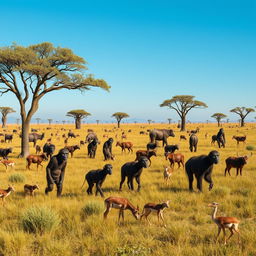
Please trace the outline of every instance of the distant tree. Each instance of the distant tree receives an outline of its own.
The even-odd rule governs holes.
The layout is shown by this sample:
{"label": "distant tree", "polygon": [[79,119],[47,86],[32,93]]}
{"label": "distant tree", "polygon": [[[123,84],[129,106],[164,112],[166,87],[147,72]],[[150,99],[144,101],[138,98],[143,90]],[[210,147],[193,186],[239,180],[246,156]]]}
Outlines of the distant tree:
{"label": "distant tree", "polygon": [[97,126],[99,124],[99,120],[96,120]]}
{"label": "distant tree", "polygon": [[229,119],[227,117],[226,122],[227,123],[229,123]]}
{"label": "distant tree", "polygon": [[222,119],[223,119],[227,117],[225,114],[221,113],[214,113],[211,117],[216,119],[218,124],[218,127],[220,127],[221,118]]}
{"label": "distant tree", "polygon": [[21,118],[17,118],[16,120],[16,124],[19,125],[20,119]]}
{"label": "distant tree", "polygon": [[82,119],[87,117],[87,116],[91,115],[90,113],[85,111],[86,110],[80,109],[76,110],[73,110],[69,111],[66,115],[70,117],[73,117],[75,120],[75,127],[76,129],[80,129],[81,127],[81,123]]}
{"label": "distant tree", "polygon": [[7,118],[7,116],[8,114],[16,112],[15,110],[14,110],[10,107],[0,107],[0,112],[2,115],[2,128],[6,128]]}
{"label": "distant tree", "polygon": [[149,126],[151,124],[152,120],[150,118],[148,121]]}
{"label": "distant tree", "polygon": [[168,120],[168,124],[170,125],[172,120],[171,118],[166,119]]}
{"label": "distant tree", "polygon": [[186,127],[186,116],[191,109],[196,108],[206,108],[207,106],[205,103],[197,100],[194,100],[194,96],[188,95],[177,95],[169,99],[165,100],[161,105],[160,103],[160,107],[164,107],[166,106],[170,108],[171,109],[175,110],[180,117],[181,119],[181,131],[185,131]]}
{"label": "distant tree", "polygon": [[42,118],[36,118],[37,122],[37,125],[39,125],[39,123],[41,119]]}
{"label": "distant tree", "polygon": [[53,119],[48,119],[49,126],[50,124],[51,126]]}
{"label": "distant tree", "polygon": [[40,101],[46,94],[64,89],[85,91],[93,87],[98,87],[107,90],[110,88],[104,80],[100,79],[94,79],[92,75],[85,75],[84,71],[87,69],[86,62],[83,58],[74,54],[71,49],[59,47],[53,47],[55,46],[47,41],[42,43],[25,47],[14,44],[8,47],[0,47],[0,95],[11,92],[17,99],[19,103],[22,126],[21,151],[20,156],[25,158],[29,153],[29,139],[28,139],[30,123],[33,116],[38,109]]}
{"label": "distant tree", "polygon": [[118,126],[119,129],[120,127],[120,123],[123,118],[127,118],[130,116],[126,113],[122,112],[117,112],[113,114],[112,117],[116,118]]}
{"label": "distant tree", "polygon": [[134,121],[134,124],[137,124],[137,121]]}
{"label": "distant tree", "polygon": [[245,123],[245,121],[244,121],[247,115],[252,112],[254,112],[256,111],[252,108],[241,107],[237,107],[229,111],[231,112],[239,115],[241,119],[240,122],[240,126],[243,127]]}
{"label": "distant tree", "polygon": [[65,125],[66,121],[64,120],[62,120],[63,125]]}

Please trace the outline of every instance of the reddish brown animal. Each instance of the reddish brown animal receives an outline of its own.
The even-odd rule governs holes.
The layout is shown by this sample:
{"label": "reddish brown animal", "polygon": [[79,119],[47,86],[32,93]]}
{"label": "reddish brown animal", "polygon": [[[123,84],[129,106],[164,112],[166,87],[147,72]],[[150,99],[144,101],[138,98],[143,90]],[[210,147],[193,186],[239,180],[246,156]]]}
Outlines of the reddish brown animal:
{"label": "reddish brown animal", "polygon": [[75,150],[79,149],[80,151],[80,147],[77,145],[73,145],[75,146],[65,146],[66,150],[67,148],[71,155],[71,159],[73,156],[73,154]]}
{"label": "reddish brown animal", "polygon": [[150,163],[151,166],[151,159],[149,159],[153,156],[157,156],[156,155],[155,151],[139,150],[136,152],[136,157],[135,161],[137,161],[142,157],[147,157]]}
{"label": "reddish brown animal", "polygon": [[39,165],[43,167],[43,165],[41,164],[44,160],[48,160],[47,156],[44,154],[40,154],[42,155],[31,155],[27,156],[26,161],[27,159],[27,164],[26,168],[30,170],[30,165],[33,163],[37,164],[37,169],[38,171],[38,167]]}
{"label": "reddish brown animal", "polygon": [[13,187],[9,185],[7,189],[0,189],[0,198],[2,198],[3,205],[5,202],[5,198],[9,196],[11,192],[14,192],[15,191]]}
{"label": "reddish brown animal", "polygon": [[36,154],[39,154],[41,151],[41,147],[38,145],[36,145]]}
{"label": "reddish brown animal", "polygon": [[130,142],[119,142],[119,140],[116,144],[116,146],[120,146],[122,150],[123,153],[124,151],[125,153],[126,149],[128,149],[128,152],[133,152],[133,148],[132,150],[133,144]]}
{"label": "reddish brown animal", "polygon": [[24,190],[25,196],[30,195],[30,196],[34,196],[34,191],[37,189],[39,189],[39,187],[36,183],[36,185],[32,185],[26,184],[24,186]]}
{"label": "reddish brown animal", "polygon": [[180,140],[187,140],[187,139],[184,135],[180,135]]}
{"label": "reddish brown animal", "polygon": [[243,142],[245,145],[246,137],[247,136],[233,136],[232,139],[235,139],[237,141],[237,145],[239,145],[239,142]]}
{"label": "reddish brown animal", "polygon": [[14,168],[15,164],[14,162],[10,160],[2,159],[1,161],[0,159],[0,163],[2,163],[5,167],[7,172],[8,166],[12,166],[10,167]]}
{"label": "reddish brown animal", "polygon": [[244,166],[247,162],[248,158],[247,156],[242,156],[244,157],[229,157],[224,161],[226,162],[225,175],[226,176],[227,171],[231,177],[230,170],[232,168],[236,168],[237,172],[236,176],[238,176],[239,172],[240,172],[241,177],[242,175],[242,170]]}
{"label": "reddish brown animal", "polygon": [[179,153],[169,153],[166,158],[170,161],[170,167],[173,167],[174,169],[174,164],[177,163],[178,163],[178,168],[180,168],[180,165],[181,163],[184,169],[184,155]]}

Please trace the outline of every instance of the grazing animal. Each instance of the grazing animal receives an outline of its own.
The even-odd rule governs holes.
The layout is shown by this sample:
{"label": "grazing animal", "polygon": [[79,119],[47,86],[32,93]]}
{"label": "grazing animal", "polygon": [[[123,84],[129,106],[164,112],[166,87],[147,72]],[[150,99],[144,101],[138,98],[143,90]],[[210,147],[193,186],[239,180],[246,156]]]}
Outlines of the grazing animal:
{"label": "grazing animal", "polygon": [[219,149],[220,148],[222,147],[225,148],[225,142],[226,142],[225,138],[225,134],[223,128],[220,128],[220,129],[216,137]]}
{"label": "grazing animal", "polygon": [[133,148],[132,150],[133,144],[130,142],[121,142],[117,141],[116,146],[120,146],[122,150],[122,152],[125,152],[125,149],[128,149],[128,152],[133,152]]}
{"label": "grazing animal", "polygon": [[137,191],[139,192],[141,187],[140,182],[140,177],[143,170],[143,168],[145,168],[149,167],[148,160],[149,159],[145,157],[141,157],[138,161],[129,162],[124,164],[121,168],[121,180],[119,190],[120,191],[122,190],[122,186],[124,182],[126,177],[127,177],[128,181],[127,182],[128,187],[130,190],[134,190],[133,181],[134,177],[135,178],[138,185],[138,187]]}
{"label": "grazing animal", "polygon": [[13,138],[13,135],[11,134],[5,134],[5,138],[4,136],[5,143],[8,142],[8,143],[12,142]]}
{"label": "grazing animal", "polygon": [[76,136],[73,132],[69,131],[67,135],[69,139],[70,138],[76,138]]}
{"label": "grazing animal", "polygon": [[164,173],[163,171],[164,180],[166,183],[167,185],[169,181],[174,171],[175,170],[171,167],[164,166]]}
{"label": "grazing animal", "polygon": [[112,145],[114,140],[112,139],[114,138],[109,138],[105,143],[104,141],[103,148],[104,161],[112,159],[113,161],[114,159],[114,157],[112,153]]}
{"label": "grazing animal", "polygon": [[174,145],[166,145],[164,148],[166,159],[167,159],[168,152],[169,153],[173,153],[176,151],[174,150],[179,150],[179,146],[176,144]]}
{"label": "grazing animal", "polygon": [[196,152],[197,150],[198,138],[196,134],[194,133],[193,132],[189,139],[189,148],[192,153],[193,151]]}
{"label": "grazing animal", "polygon": [[192,157],[186,162],[185,167],[186,172],[188,177],[189,185],[189,190],[193,192],[193,184],[194,176],[193,178],[194,174],[197,180],[197,186],[198,190],[202,192],[202,180],[205,179],[209,184],[209,189],[210,191],[213,187],[213,182],[211,176],[213,168],[213,165],[218,163],[219,161],[219,154],[216,150],[212,151],[207,155],[204,155]]}
{"label": "grazing animal", "polygon": [[51,158],[55,150],[55,145],[50,143],[45,143],[45,145],[43,147],[43,153],[45,153],[48,158],[50,156]]}
{"label": "grazing animal", "polygon": [[230,169],[232,168],[236,168],[237,169],[237,173],[236,176],[238,176],[240,170],[240,174],[242,177],[242,170],[244,166],[247,162],[248,158],[247,156],[242,156],[244,157],[229,157],[224,161],[226,162],[225,175],[226,176],[227,171],[231,177],[230,173]]}
{"label": "grazing animal", "polygon": [[83,145],[85,145],[85,142],[81,140],[80,141],[80,147]]}
{"label": "grazing animal", "polygon": [[41,151],[41,147],[38,145],[36,145],[36,154],[39,154]]}
{"label": "grazing animal", "polygon": [[156,140],[159,140],[163,142],[163,146],[167,145],[167,139],[169,136],[174,137],[175,137],[175,135],[172,129],[168,130],[169,129],[154,129],[149,132],[150,141],[151,143],[155,143]]}
{"label": "grazing animal", "polygon": [[35,133],[30,133],[29,136],[29,142],[33,142],[34,148],[36,145],[37,140],[43,140],[43,139],[45,135],[45,133],[40,134],[42,135]]}
{"label": "grazing animal", "polygon": [[13,192],[16,190],[11,186],[9,184],[7,189],[0,189],[0,198],[2,198],[3,205],[5,202],[5,198],[9,196],[11,193],[12,192]]}
{"label": "grazing animal", "polygon": [[173,167],[174,169],[174,164],[177,163],[178,163],[178,168],[180,168],[180,165],[181,163],[184,169],[184,155],[180,153],[169,153],[166,157],[166,159],[168,159],[170,163],[170,167]]}
{"label": "grazing animal", "polygon": [[217,135],[212,135],[212,138],[211,145],[215,145],[215,143],[217,140]]}
{"label": "grazing animal", "polygon": [[60,197],[62,192],[63,183],[64,179],[66,166],[69,153],[68,149],[64,148],[62,149],[61,149],[57,155],[52,156],[46,168],[46,172],[47,186],[45,190],[45,194],[48,195],[48,193],[52,191],[55,183],[57,187],[57,196]]}
{"label": "grazing animal", "polygon": [[[226,245],[227,242],[233,235],[235,231],[238,235],[238,243],[240,243],[240,232],[238,228],[240,222],[237,218],[231,217],[218,217],[216,216],[218,207],[219,204],[215,202],[212,203],[207,206],[214,208],[212,214],[212,218],[213,222],[217,224],[218,228],[218,233],[216,239],[216,243],[217,241],[222,229],[224,236],[224,244]],[[226,236],[225,229],[228,228],[230,232],[230,236],[226,239]]]}
{"label": "grazing animal", "polygon": [[180,135],[180,140],[187,140],[187,139],[185,135]]}
{"label": "grazing animal", "polygon": [[41,164],[45,159],[45,161],[49,159],[47,157],[44,153],[40,155],[28,155],[26,159],[27,160],[27,164],[26,169],[29,169],[30,171],[30,165],[33,163],[37,164],[37,169],[38,171],[38,167],[39,165],[43,167],[43,165]]}
{"label": "grazing animal", "polygon": [[155,151],[154,151],[138,150],[136,153],[136,157],[135,161],[137,161],[142,157],[146,157],[149,161],[150,164],[148,165],[151,166],[151,158],[152,156],[156,156],[156,155]]}
{"label": "grazing animal", "polygon": [[34,196],[34,191],[37,189],[39,189],[39,187],[36,183],[36,185],[32,185],[26,184],[24,186],[24,190],[25,196],[30,195],[30,196]]}
{"label": "grazing animal", "polygon": [[153,150],[155,150],[157,146],[157,143],[148,143],[146,146],[146,147],[148,151]]}
{"label": "grazing animal", "polygon": [[150,220],[149,222],[148,216],[149,216],[151,212],[155,212],[157,214],[158,218],[158,222],[160,225],[160,217],[163,223],[164,227],[166,227],[165,222],[164,224],[163,211],[167,208],[169,208],[169,202],[170,202],[169,200],[165,202],[160,204],[150,203],[145,204],[143,210],[140,220],[141,218],[141,221],[143,217],[145,217],[149,225],[151,225]]}
{"label": "grazing animal", "polygon": [[233,136],[232,139],[235,139],[237,141],[237,145],[239,145],[239,142],[243,142],[245,145],[246,140],[246,136]]}
{"label": "grazing animal", "polygon": [[5,167],[7,172],[8,166],[11,166],[11,168],[14,168],[15,164],[14,162],[10,160],[2,159],[1,161],[0,159],[0,163],[2,163]]}
{"label": "grazing animal", "polygon": [[69,152],[71,155],[71,159],[73,156],[73,154],[75,150],[79,149],[80,151],[80,149],[79,145],[74,145],[72,146],[65,146],[65,147]]}
{"label": "grazing animal", "polygon": [[112,173],[112,168],[113,168],[111,164],[107,164],[102,168],[104,169],[93,170],[89,171],[85,176],[85,179],[83,184],[81,188],[82,188],[85,182],[86,179],[88,184],[87,194],[90,195],[92,194],[92,190],[95,183],[96,187],[96,191],[95,195],[97,196],[99,191],[101,197],[105,197],[101,188],[104,181],[105,181],[106,177],[109,173],[110,176]]}
{"label": "grazing animal", "polygon": [[7,159],[8,161],[8,154],[11,153],[12,153],[12,148],[0,148],[0,157],[3,157],[3,159]]}
{"label": "grazing animal", "polygon": [[119,209],[119,212],[118,223],[120,223],[121,216],[124,222],[124,210],[130,210],[136,220],[139,220],[140,218],[139,207],[137,206],[138,207],[133,206],[133,205],[128,199],[119,197],[113,197],[113,196],[106,199],[105,202],[106,209],[103,215],[104,217],[104,219],[106,219],[109,212],[110,212],[111,208],[118,209]]}

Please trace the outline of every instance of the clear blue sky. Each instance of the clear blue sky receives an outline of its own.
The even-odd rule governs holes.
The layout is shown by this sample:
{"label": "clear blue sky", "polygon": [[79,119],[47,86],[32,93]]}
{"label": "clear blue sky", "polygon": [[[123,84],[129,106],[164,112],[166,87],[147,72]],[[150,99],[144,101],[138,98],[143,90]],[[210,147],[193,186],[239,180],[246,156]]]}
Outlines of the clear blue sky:
{"label": "clear blue sky", "polygon": [[[231,120],[237,120],[238,116],[229,112],[233,107],[240,106],[252,107],[256,106],[255,98],[256,94],[256,1],[233,1],[218,0],[213,1],[151,0],[119,0],[115,1],[97,0],[92,1],[16,0],[4,0],[0,2],[1,46],[7,46],[14,42],[25,46],[46,41],[52,42],[55,46],[68,47],[89,62],[88,69],[96,77],[105,79],[112,87],[109,93],[99,89],[95,89],[82,95],[78,92],[71,92],[63,91],[49,95],[41,102],[39,111],[33,116],[44,119],[51,118],[59,120],[71,120],[65,116],[67,111],[74,109],[84,109],[93,115],[87,120],[110,120],[113,113],[119,111],[128,113],[132,119],[164,121],[168,118],[178,119],[176,113],[167,108],[160,108],[159,104],[175,95],[184,94],[195,95],[197,99],[203,101],[208,104],[208,109],[191,111],[188,116],[190,121],[211,120],[210,116],[216,112],[222,112],[228,115]],[[0,98],[0,106],[13,106],[18,112],[18,105],[15,99],[9,95]],[[250,114],[248,120],[254,119],[255,114]],[[18,117],[18,113],[10,115],[14,118]]]}

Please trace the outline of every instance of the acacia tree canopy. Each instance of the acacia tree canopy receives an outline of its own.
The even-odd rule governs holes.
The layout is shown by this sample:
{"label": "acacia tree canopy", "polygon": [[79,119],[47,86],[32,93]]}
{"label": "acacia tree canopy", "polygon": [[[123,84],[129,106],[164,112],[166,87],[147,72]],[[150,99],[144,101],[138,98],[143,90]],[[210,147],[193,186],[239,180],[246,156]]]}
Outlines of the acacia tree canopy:
{"label": "acacia tree canopy", "polygon": [[117,112],[113,114],[112,117],[116,118],[118,125],[118,127],[120,127],[120,123],[123,118],[127,118],[130,116],[126,113],[122,112]]}
{"label": "acacia tree canopy", "polygon": [[247,115],[252,112],[254,112],[256,111],[252,108],[241,107],[237,107],[235,108],[230,110],[230,112],[231,112],[235,113],[239,115],[241,119],[241,127],[243,127],[245,122],[244,121]]}

